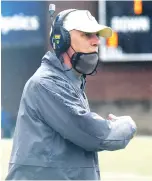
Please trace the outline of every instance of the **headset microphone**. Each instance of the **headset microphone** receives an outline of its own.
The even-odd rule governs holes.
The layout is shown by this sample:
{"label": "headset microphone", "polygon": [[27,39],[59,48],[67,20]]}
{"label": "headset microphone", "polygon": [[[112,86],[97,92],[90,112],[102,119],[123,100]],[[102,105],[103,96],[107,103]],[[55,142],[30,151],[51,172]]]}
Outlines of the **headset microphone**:
{"label": "headset microphone", "polygon": [[[52,30],[51,31],[53,32],[53,17],[56,9],[55,4],[51,4],[49,5],[49,14],[51,19],[51,28]],[[53,48],[55,48],[53,47]],[[52,33],[53,34],[53,33]],[[54,46],[54,45],[53,45]]]}
{"label": "headset microphone", "polygon": [[53,18],[54,12],[55,14],[55,8],[56,10],[55,5],[56,4],[50,4],[49,7],[49,13],[51,18]]}
{"label": "headset microphone", "polygon": [[51,20],[51,25],[53,29],[53,17],[56,9],[55,4],[50,4],[49,7],[49,12]]}

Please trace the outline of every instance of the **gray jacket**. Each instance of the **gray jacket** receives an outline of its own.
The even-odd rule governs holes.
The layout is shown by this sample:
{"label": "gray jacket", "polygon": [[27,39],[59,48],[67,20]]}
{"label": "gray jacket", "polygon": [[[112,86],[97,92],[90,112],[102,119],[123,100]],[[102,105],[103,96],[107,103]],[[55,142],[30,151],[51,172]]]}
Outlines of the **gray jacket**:
{"label": "gray jacket", "polygon": [[136,130],[136,126],[134,122],[127,119],[114,122],[104,119],[95,113],[90,111],[87,99],[83,89],[84,87],[84,80],[77,76],[73,70],[67,71],[65,66],[61,62],[53,53],[47,52],[45,56],[43,57],[41,65],[32,77],[27,82],[24,88],[20,104],[14,136],[13,146],[11,155],[9,171],[8,175],[6,179],[12,180],[10,179],[18,180],[22,179],[27,180],[31,179],[36,180],[63,180],[67,179],[76,180],[96,180],[100,179],[97,152],[105,150],[117,150],[125,148],[133,136]]}

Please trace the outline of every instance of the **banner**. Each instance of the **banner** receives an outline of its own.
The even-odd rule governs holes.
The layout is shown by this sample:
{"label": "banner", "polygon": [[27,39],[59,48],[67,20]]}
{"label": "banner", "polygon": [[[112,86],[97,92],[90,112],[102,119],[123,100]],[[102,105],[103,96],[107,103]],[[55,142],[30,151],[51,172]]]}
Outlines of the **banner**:
{"label": "banner", "polygon": [[7,47],[12,46],[10,47],[17,46],[23,47],[26,46],[35,46],[44,45],[45,43],[46,22],[45,2],[41,1],[2,1],[1,4],[1,35],[2,47]]}

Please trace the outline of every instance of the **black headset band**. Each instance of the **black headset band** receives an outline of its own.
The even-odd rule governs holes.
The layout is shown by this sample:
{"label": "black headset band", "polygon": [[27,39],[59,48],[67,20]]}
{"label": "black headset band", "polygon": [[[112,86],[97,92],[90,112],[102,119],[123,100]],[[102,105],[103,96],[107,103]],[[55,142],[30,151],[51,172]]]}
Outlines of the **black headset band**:
{"label": "black headset band", "polygon": [[[58,16],[55,18],[55,22],[54,26],[58,25],[63,26],[63,22],[66,17],[72,12],[77,11],[77,9],[73,9],[75,10],[70,10],[64,14],[62,15],[58,14],[60,15],[56,15]],[[56,18],[59,16],[59,20],[56,21]],[[61,16],[61,17],[60,18],[60,16]]]}

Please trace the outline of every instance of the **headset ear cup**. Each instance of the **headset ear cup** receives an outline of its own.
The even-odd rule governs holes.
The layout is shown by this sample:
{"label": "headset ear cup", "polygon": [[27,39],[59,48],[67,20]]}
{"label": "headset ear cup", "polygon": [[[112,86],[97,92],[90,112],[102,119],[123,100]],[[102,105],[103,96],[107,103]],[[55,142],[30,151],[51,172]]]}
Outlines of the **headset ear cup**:
{"label": "headset ear cup", "polygon": [[65,30],[66,38],[66,50],[64,51],[67,51],[71,45],[71,37],[69,31]]}
{"label": "headset ear cup", "polygon": [[66,16],[70,13],[74,11],[77,11],[77,9],[72,9],[70,10],[69,10],[62,14],[61,12],[55,19],[54,23],[54,27],[52,23],[52,31],[50,35],[50,43],[52,47],[58,56],[59,55],[67,51],[71,44],[71,39],[70,34],[63,26],[63,22]]}
{"label": "headset ear cup", "polygon": [[[67,51],[71,44],[71,42],[70,33],[64,28],[60,26],[56,27],[58,26],[55,26],[50,36],[50,43],[52,47],[58,55]],[[57,40],[56,38],[57,36]]]}
{"label": "headset ear cup", "polygon": [[60,31],[61,29],[61,37],[63,42],[60,48],[61,52],[62,53],[66,52],[70,46],[71,44],[71,39],[70,34],[65,28],[61,27]]}

